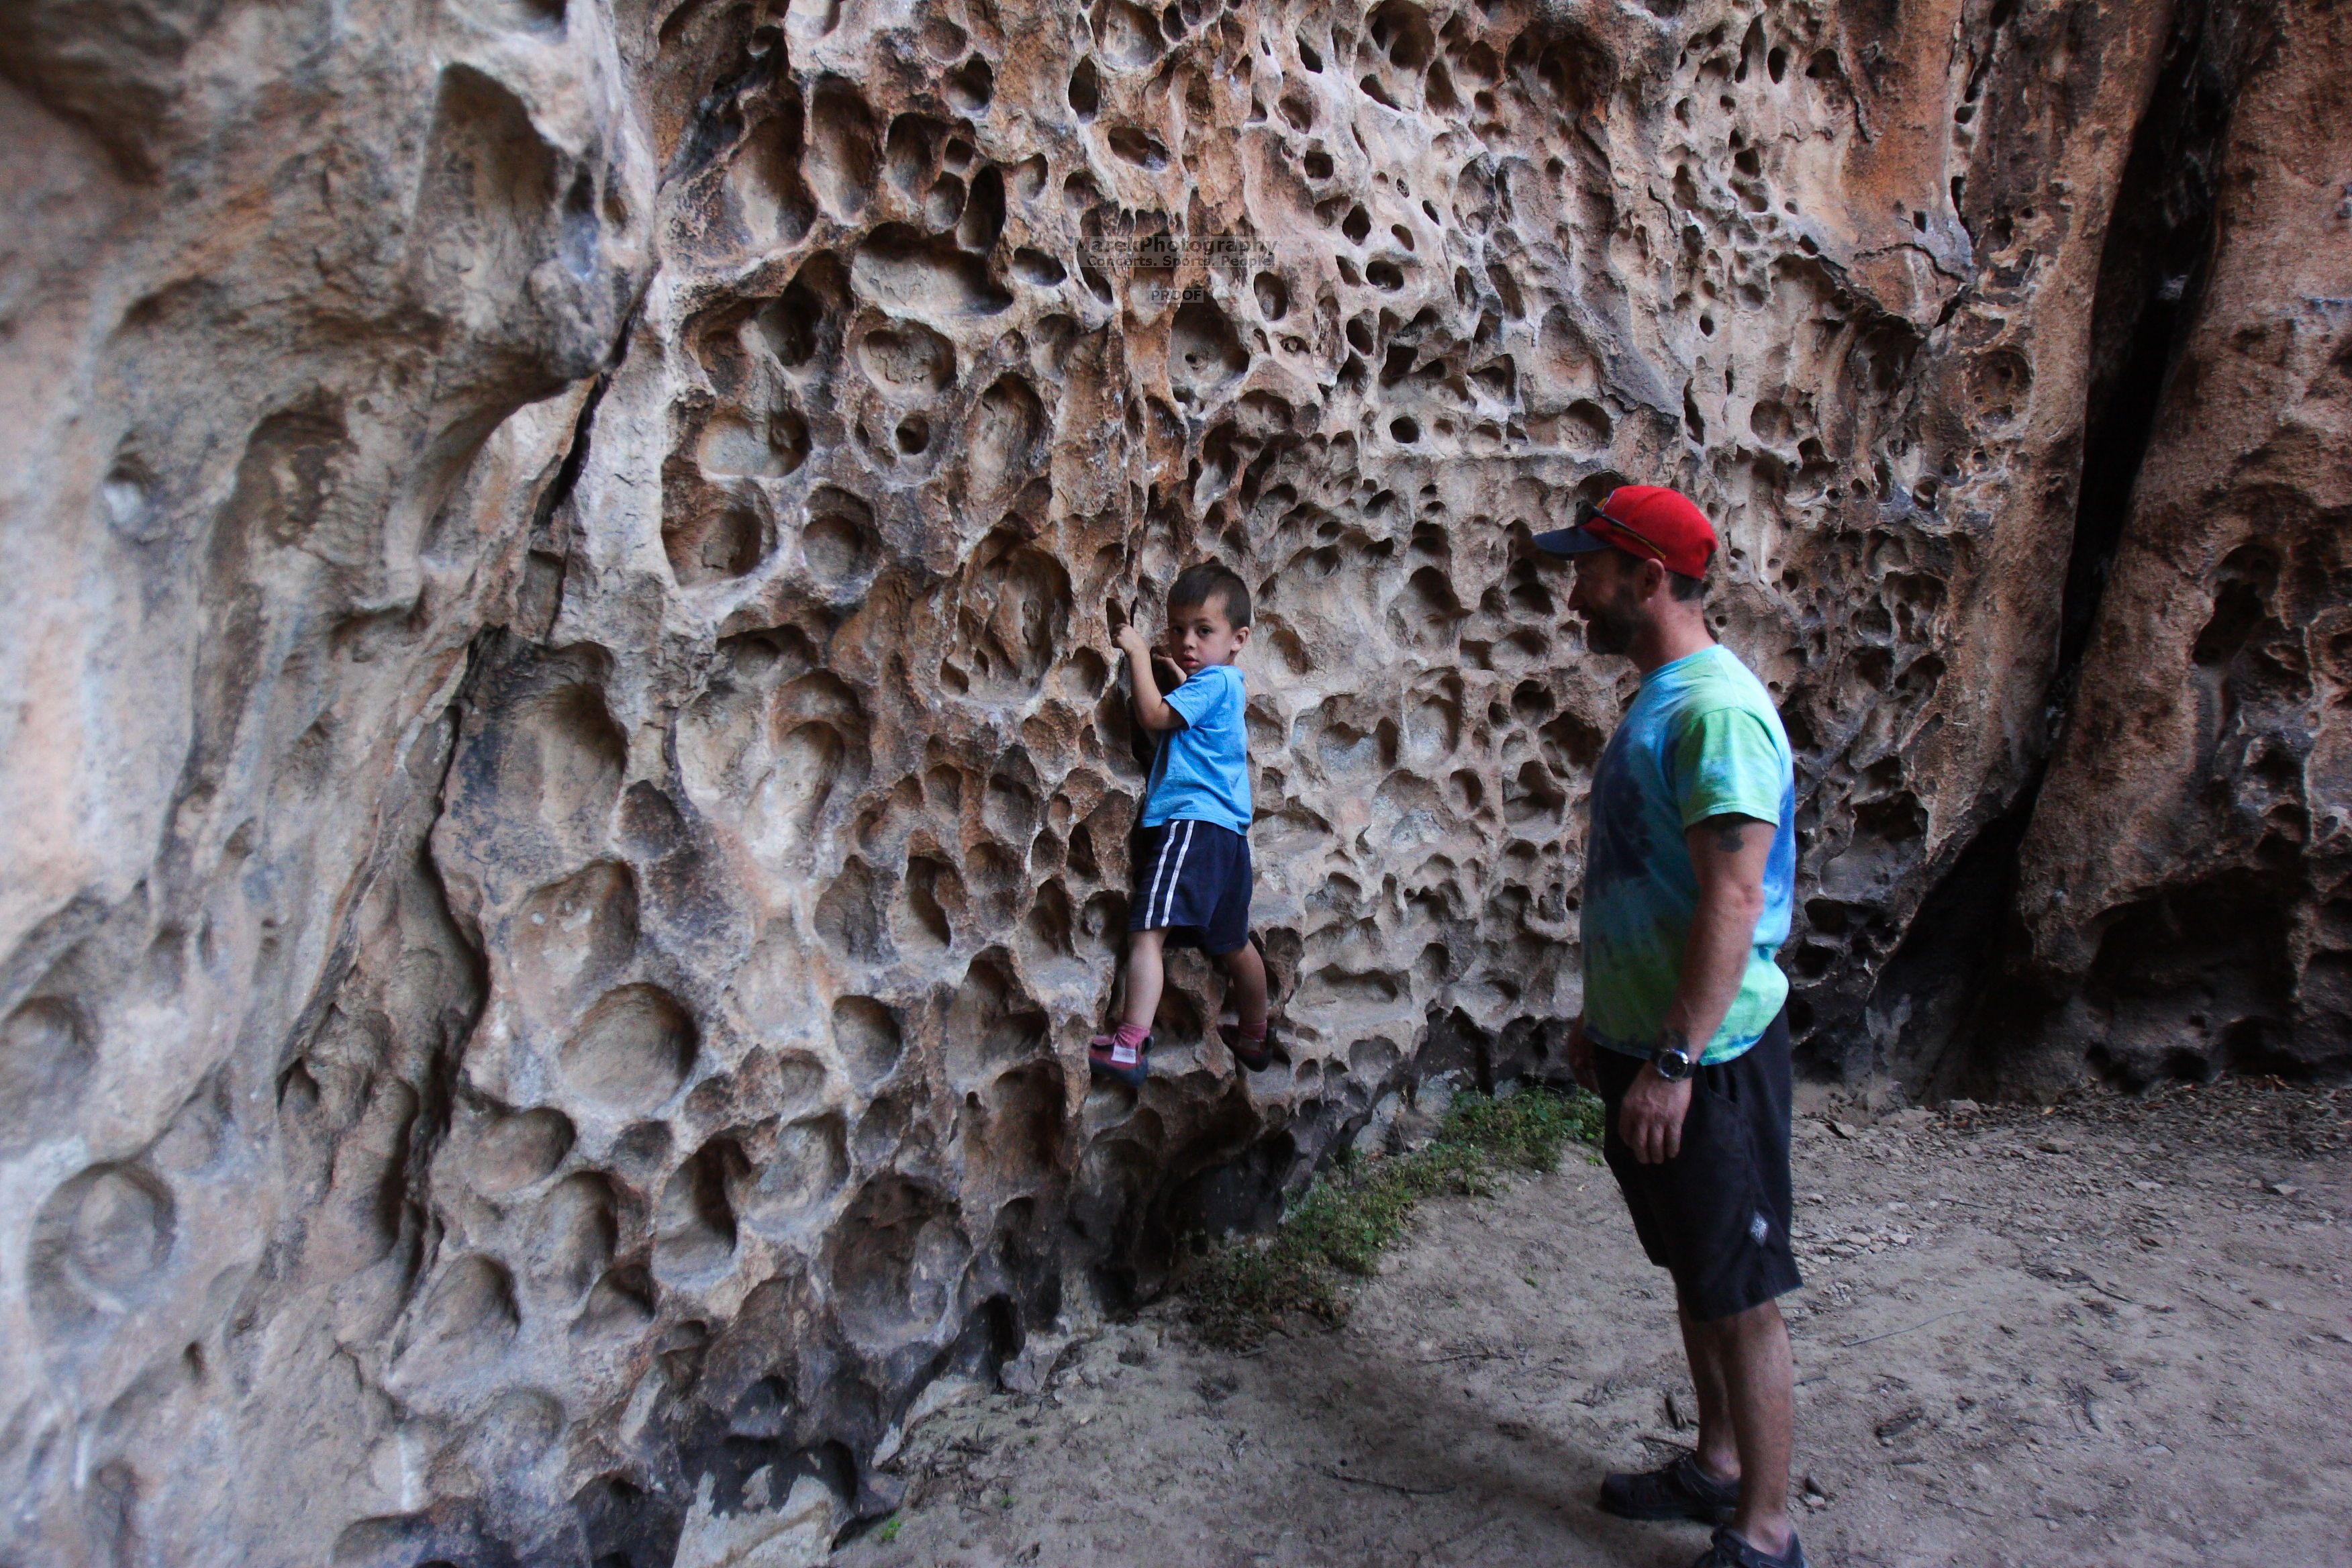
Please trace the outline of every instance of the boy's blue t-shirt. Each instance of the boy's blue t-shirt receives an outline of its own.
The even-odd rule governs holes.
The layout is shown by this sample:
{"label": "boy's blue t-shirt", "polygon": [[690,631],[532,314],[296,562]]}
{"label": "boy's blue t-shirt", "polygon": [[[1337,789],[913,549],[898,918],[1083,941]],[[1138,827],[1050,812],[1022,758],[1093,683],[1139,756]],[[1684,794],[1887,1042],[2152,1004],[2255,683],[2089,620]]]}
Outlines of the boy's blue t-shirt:
{"label": "boy's blue t-shirt", "polygon": [[1764,902],[1740,990],[1701,1058],[1709,1064],[1735,1058],[1753,1045],[1778,1015],[1790,987],[1774,957],[1790,933],[1795,864],[1792,751],[1767,689],[1733,654],[1717,644],[1649,671],[1600,759],[1591,794],[1582,917],[1586,1028],[1597,1044],[1645,1058],[1654,1045],[1678,984],[1684,946],[1697,906],[1698,886],[1684,834],[1706,818],[1733,813],[1778,825],[1763,876]]}
{"label": "boy's blue t-shirt", "polygon": [[1246,835],[1253,810],[1247,763],[1244,677],[1231,665],[1205,666],[1163,698],[1184,721],[1184,727],[1160,735],[1141,825],[1151,828],[1176,820],[1200,820]]}

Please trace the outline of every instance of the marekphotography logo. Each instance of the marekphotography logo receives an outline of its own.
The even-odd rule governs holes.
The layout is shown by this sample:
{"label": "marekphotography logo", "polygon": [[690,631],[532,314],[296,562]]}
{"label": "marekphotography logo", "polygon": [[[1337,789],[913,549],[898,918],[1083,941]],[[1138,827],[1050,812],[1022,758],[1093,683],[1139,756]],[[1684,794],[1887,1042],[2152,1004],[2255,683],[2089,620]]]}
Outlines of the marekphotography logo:
{"label": "marekphotography logo", "polygon": [[1082,238],[1079,248],[1084,261],[1105,278],[1121,280],[1153,304],[1207,299],[1206,289],[1199,283],[1181,284],[1178,280],[1200,270],[1223,271],[1237,278],[1275,263],[1275,248],[1263,238],[1229,235],[1190,235],[1173,229],[1147,232],[1116,232]]}

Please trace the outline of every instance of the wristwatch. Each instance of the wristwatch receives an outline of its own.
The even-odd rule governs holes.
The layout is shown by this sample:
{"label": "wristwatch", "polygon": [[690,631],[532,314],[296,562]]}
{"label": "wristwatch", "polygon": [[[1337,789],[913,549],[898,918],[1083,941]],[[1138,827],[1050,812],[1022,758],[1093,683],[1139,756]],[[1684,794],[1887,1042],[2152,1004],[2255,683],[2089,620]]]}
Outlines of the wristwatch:
{"label": "wristwatch", "polygon": [[1650,1064],[1660,1079],[1670,1083],[1685,1081],[1692,1077],[1698,1064],[1696,1053],[1687,1055],[1662,1044],[1654,1047],[1650,1057]]}

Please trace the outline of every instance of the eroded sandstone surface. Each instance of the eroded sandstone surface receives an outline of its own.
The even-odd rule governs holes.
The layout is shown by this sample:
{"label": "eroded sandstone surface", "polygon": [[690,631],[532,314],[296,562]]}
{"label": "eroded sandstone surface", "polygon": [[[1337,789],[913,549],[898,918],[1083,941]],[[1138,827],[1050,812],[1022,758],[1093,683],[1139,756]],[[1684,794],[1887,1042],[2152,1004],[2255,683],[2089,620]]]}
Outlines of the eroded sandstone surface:
{"label": "eroded sandstone surface", "polygon": [[[1815,1071],[2009,1085],[2343,1058],[2341,634],[2352,249],[2339,6],[2022,0],[1039,5],[457,0],[420,7],[37,0],[0,16],[0,343],[8,875],[0,886],[0,1473],[8,1552],[46,1563],[717,1563],[754,1547],[780,1559],[887,1505],[868,1462],[935,1378],[994,1372],[1041,1333],[1157,1288],[1182,1226],[1256,1218],[1401,1083],[1440,1066],[1539,1070],[1577,999],[1578,807],[1629,678],[1589,660],[1527,535],[1623,479],[1681,484],[1723,525],[1718,627],[1779,693],[1802,761],[1803,921],[1786,953]],[[1208,1034],[1218,984],[1180,966],[1146,1093],[1088,1092],[1082,1051],[1109,997],[1141,772],[1106,623],[1204,553],[1250,576],[1259,925],[1288,991],[1290,1063],[1246,1082]]]}

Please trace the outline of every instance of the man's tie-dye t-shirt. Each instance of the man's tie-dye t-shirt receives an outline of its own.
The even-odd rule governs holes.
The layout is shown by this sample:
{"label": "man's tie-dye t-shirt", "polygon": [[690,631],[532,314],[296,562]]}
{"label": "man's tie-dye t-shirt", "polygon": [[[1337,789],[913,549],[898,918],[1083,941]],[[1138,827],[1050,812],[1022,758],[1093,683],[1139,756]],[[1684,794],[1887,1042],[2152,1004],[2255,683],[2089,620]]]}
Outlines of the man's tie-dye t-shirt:
{"label": "man's tie-dye t-shirt", "polygon": [[1600,759],[1590,800],[1581,922],[1586,1030],[1597,1044],[1646,1058],[1656,1042],[1675,992],[1699,888],[1684,834],[1709,817],[1735,814],[1778,825],[1763,880],[1765,902],[1740,991],[1702,1057],[1709,1064],[1738,1057],[1762,1035],[1781,1008],[1790,987],[1773,959],[1790,932],[1795,863],[1792,752],[1768,690],[1732,653],[1717,644],[1651,670]]}

